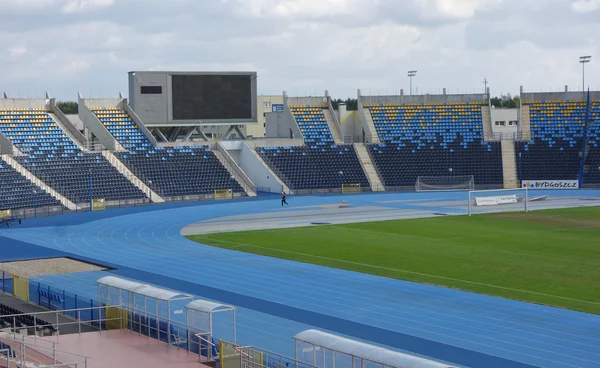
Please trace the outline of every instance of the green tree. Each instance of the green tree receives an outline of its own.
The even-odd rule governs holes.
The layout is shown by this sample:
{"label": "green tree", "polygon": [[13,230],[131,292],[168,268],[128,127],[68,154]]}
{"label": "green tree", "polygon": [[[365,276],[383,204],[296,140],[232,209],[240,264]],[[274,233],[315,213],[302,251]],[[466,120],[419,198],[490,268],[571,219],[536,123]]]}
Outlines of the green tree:
{"label": "green tree", "polygon": [[358,110],[358,102],[356,98],[348,98],[345,100],[339,99],[332,99],[332,105],[335,110],[337,110],[340,103],[345,103],[346,105],[346,109],[349,110]]}
{"label": "green tree", "polygon": [[490,101],[491,105],[497,108],[518,108],[520,104],[520,100],[519,96],[514,96],[514,97],[509,94],[505,94],[507,95],[502,95],[499,97],[494,97],[490,99]]}
{"label": "green tree", "polygon": [[57,107],[65,114],[77,114],[78,112],[78,103],[74,101],[60,101],[56,103]]}

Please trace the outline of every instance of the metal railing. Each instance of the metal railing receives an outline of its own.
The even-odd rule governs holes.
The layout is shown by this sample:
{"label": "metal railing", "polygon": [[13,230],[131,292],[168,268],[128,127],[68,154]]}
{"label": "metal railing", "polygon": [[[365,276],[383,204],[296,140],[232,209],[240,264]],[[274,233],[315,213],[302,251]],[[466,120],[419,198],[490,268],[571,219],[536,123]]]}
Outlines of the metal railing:
{"label": "metal railing", "polygon": [[[10,348],[1,350],[7,352],[6,356],[9,368],[11,360],[17,366],[25,366],[28,362],[36,364],[39,367],[67,367],[76,368],[80,366],[87,368],[90,357],[80,354],[65,351],[57,349],[55,342],[11,332],[4,332],[0,334],[0,342]],[[70,361],[68,364],[62,361],[66,359]]]}
{"label": "metal railing", "polygon": [[[107,305],[91,307],[6,315],[2,317],[13,321],[12,325],[4,330],[15,335],[26,333],[26,336],[37,336],[41,329],[48,327],[55,329],[55,336],[60,336],[61,331],[81,334],[91,328],[99,332],[120,329],[127,329],[138,334],[161,341],[182,349],[207,357],[211,356],[210,349],[215,346],[210,339],[212,338],[211,333],[175,320],[131,307],[120,305],[115,306]],[[33,317],[34,324],[25,326],[22,322],[26,316]],[[116,313],[116,317],[107,317],[108,310]],[[198,337],[199,334],[202,338],[195,342],[190,336]],[[82,319],[82,314],[91,315],[90,319]],[[202,346],[201,341],[207,342],[206,348]],[[37,323],[43,320],[47,323]],[[160,326],[167,326],[166,330]],[[70,328],[77,325],[76,329]],[[71,327],[66,331],[66,327]]]}

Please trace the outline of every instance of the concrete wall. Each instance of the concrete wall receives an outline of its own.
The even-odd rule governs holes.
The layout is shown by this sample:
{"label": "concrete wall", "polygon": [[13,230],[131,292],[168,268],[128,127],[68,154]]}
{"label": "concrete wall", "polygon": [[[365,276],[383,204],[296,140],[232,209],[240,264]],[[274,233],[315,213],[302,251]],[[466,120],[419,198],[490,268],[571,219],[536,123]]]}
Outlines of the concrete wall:
{"label": "concrete wall", "polygon": [[343,115],[343,117],[340,121],[344,135],[345,136],[353,136],[353,142],[363,142],[362,126],[360,120],[358,111],[349,111]]}
{"label": "concrete wall", "polygon": [[157,142],[155,138],[146,127],[143,122],[136,113],[130,106],[127,99],[123,99],[120,103],[119,106],[122,110],[126,112],[132,120],[138,127],[151,143],[156,147]]}
{"label": "concrete wall", "polygon": [[305,145],[303,139],[295,138],[296,139],[276,138],[265,138],[261,139],[254,139],[246,141],[247,145],[252,148],[263,147],[275,147],[288,146],[292,147]]}
{"label": "concrete wall", "polygon": [[311,97],[313,96],[303,97],[288,97],[285,91],[283,95],[287,97],[287,103],[289,106],[296,105],[325,105],[329,102],[328,101],[326,96],[319,96]]}
{"label": "concrete wall", "polygon": [[[129,72],[129,103],[131,107],[136,113],[141,120],[151,124],[166,124],[169,120],[167,107],[171,105],[172,101],[167,91],[170,87],[168,81],[168,74],[164,73],[151,73]],[[140,90],[141,86],[159,86],[163,89],[161,94],[141,94]]]}
{"label": "concrete wall", "polygon": [[266,138],[303,138],[302,134],[291,113],[288,107],[286,105],[284,112],[276,113],[266,113]]}
{"label": "concrete wall", "polygon": [[11,141],[5,136],[1,133],[0,134],[0,154],[6,154],[13,155],[13,145]]}
{"label": "concrete wall", "polygon": [[269,168],[265,166],[261,160],[256,157],[257,153],[252,152],[252,148],[242,142],[242,146],[239,152],[239,161],[236,161],[241,168],[255,185],[257,189],[274,193],[280,193],[282,190],[283,184],[277,179]]}
{"label": "concrete wall", "polygon": [[83,132],[85,129],[83,122],[81,120],[77,114],[67,114],[66,117],[73,126],[78,130]]}
{"label": "concrete wall", "polygon": [[89,108],[99,108],[103,107],[110,108],[117,108],[123,99],[122,97],[116,98],[84,98],[79,94],[79,105],[81,106],[82,103]]}
{"label": "concrete wall", "polygon": [[[587,100],[587,92],[578,91],[574,92],[569,92],[565,86],[565,92],[533,92],[529,93],[523,92],[523,88],[521,85],[520,90],[520,95],[521,101],[527,102],[530,101],[541,101],[556,100],[560,101],[573,100]],[[596,99],[600,99],[600,91],[590,91],[590,99],[594,100]]]}
{"label": "concrete wall", "polygon": [[475,102],[483,102],[488,100],[487,95],[483,93],[479,94],[456,94],[454,95],[446,94],[444,88],[444,93],[436,95],[435,94],[417,95],[405,95],[402,89],[400,95],[376,96],[365,96],[361,95],[359,90],[359,97],[362,104],[403,104],[440,103]]}
{"label": "concrete wall", "polygon": [[38,99],[16,98],[0,98],[0,109],[11,108],[21,109],[36,108],[50,108],[50,98]]}
{"label": "concrete wall", "polygon": [[[491,112],[492,130],[493,133],[516,133],[518,130],[518,108],[512,109],[492,108],[490,112]],[[504,126],[495,124],[497,122],[504,122]],[[514,122],[514,125],[509,125],[510,121]]]}

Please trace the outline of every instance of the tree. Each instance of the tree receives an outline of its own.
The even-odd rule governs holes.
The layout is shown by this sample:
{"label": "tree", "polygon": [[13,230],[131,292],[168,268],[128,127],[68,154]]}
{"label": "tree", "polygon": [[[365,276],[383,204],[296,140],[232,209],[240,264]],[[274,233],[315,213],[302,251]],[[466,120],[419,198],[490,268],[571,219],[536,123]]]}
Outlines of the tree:
{"label": "tree", "polygon": [[349,110],[358,110],[358,102],[356,98],[348,98],[345,100],[339,99],[332,99],[332,105],[335,110],[337,110],[340,103],[345,103],[346,105],[346,109]]}
{"label": "tree", "polygon": [[494,97],[490,99],[490,101],[491,105],[497,108],[518,108],[520,104],[520,100],[519,96],[515,96],[513,97],[509,94],[505,95],[501,95],[501,97]]}
{"label": "tree", "polygon": [[78,112],[78,103],[74,101],[60,101],[56,103],[57,107],[65,114],[77,114]]}

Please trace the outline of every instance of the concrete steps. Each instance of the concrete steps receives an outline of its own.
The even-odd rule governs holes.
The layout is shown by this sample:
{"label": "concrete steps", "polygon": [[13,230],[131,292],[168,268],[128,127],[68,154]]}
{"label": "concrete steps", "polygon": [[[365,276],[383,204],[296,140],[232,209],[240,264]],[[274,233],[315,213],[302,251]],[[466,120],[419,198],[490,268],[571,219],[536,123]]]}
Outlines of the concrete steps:
{"label": "concrete steps", "polygon": [[372,161],[370,156],[364,143],[354,143],[353,146],[358,158],[362,168],[366,175],[370,185],[373,192],[378,192],[385,191],[385,189],[381,179]]}
{"label": "concrete steps", "polygon": [[529,141],[533,138],[531,136],[530,115],[530,106],[528,105],[523,105],[521,109],[521,128],[522,138],[520,139]]}
{"label": "concrete steps", "polygon": [[[281,186],[282,190],[289,194],[294,194],[293,192],[285,183],[271,168],[262,158],[256,150],[256,149],[249,145],[248,142],[244,142],[244,143],[253,155],[256,160],[263,166],[267,169],[268,175],[272,178]],[[274,144],[272,145],[276,146],[279,144]]]}
{"label": "concrete steps", "polygon": [[492,125],[491,112],[489,106],[481,106],[482,119],[483,131],[483,136],[485,141],[488,141],[493,140],[493,130]]}
{"label": "concrete steps", "polygon": [[77,210],[77,205],[61,194],[49,186],[24,167],[10,155],[2,155],[2,160],[30,181],[55,198],[60,201],[62,205],[71,210]]}
{"label": "concrete steps", "polygon": [[123,175],[133,184],[137,187],[150,198],[152,202],[157,203],[164,203],[165,201],[162,197],[155,192],[149,187],[140,179],[123,164],[112,152],[103,149],[102,154],[109,162],[113,167]]}
{"label": "concrete steps", "polygon": [[329,130],[330,130],[336,144],[343,144],[343,137],[338,129],[332,114],[329,110],[329,109],[324,108],[323,113],[325,117],[328,124]]}
{"label": "concrete steps", "polygon": [[501,143],[502,160],[503,174],[503,181],[505,189],[511,189],[519,187],[519,183],[517,179],[517,173],[515,147],[513,140],[502,140]]}
{"label": "concrete steps", "polygon": [[367,143],[379,144],[380,142],[378,134],[373,121],[372,116],[368,108],[364,108],[363,110],[365,115],[367,126],[371,135],[371,142]]}

